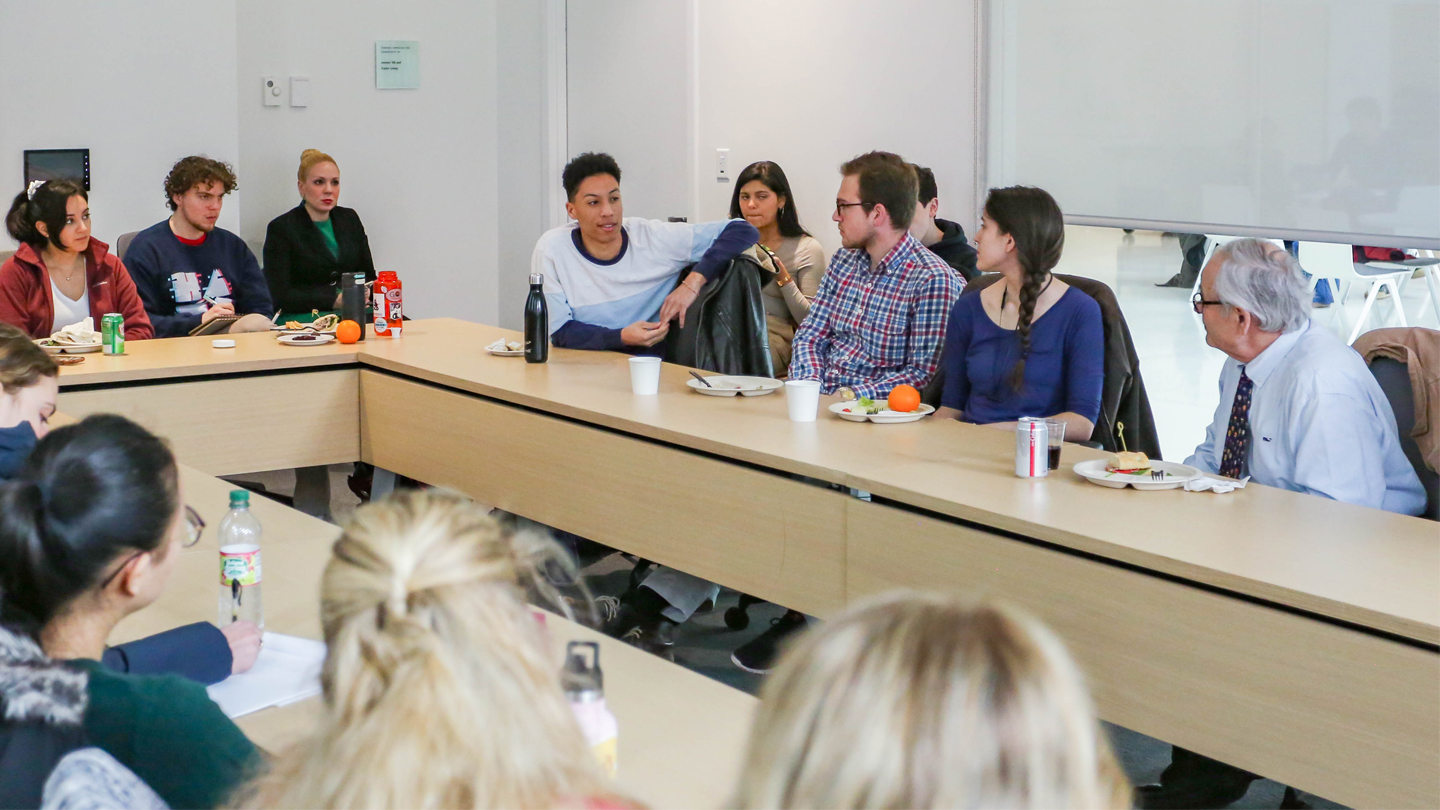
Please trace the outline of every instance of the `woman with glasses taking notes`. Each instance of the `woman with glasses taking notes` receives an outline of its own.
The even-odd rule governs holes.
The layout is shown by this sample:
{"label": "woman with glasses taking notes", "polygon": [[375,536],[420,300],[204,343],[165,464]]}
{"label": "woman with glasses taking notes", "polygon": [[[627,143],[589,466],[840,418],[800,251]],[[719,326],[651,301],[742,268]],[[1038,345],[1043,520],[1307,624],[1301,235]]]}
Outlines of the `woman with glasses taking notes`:
{"label": "woman with glasses taking notes", "polygon": [[[252,622],[237,622],[221,630],[208,623],[200,622],[106,650],[102,662],[112,670],[137,674],[178,674],[206,685],[218,682],[231,674],[249,670],[258,654],[260,632]],[[47,434],[56,409],[58,366],[18,328],[0,323],[0,483],[16,475],[41,439]]]}
{"label": "woman with glasses taking notes", "polygon": [[98,415],[46,433],[15,476],[0,486],[0,625],[37,643],[49,659],[66,662],[82,677],[86,698],[82,727],[89,742],[128,767],[172,807],[216,807],[259,762],[255,747],[209,698],[202,685],[174,676],[141,676],[114,672],[100,662],[108,636],[122,619],[154,602],[161,595],[184,547],[197,543],[204,525],[182,502],[175,459],[162,440],[122,416]]}

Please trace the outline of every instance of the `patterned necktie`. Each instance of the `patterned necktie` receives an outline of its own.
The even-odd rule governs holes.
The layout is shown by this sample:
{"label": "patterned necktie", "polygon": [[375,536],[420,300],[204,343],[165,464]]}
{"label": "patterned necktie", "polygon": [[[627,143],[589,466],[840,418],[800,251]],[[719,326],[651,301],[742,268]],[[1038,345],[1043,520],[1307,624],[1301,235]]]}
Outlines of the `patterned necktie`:
{"label": "patterned necktie", "polygon": [[1220,468],[1220,475],[1239,479],[1243,474],[1243,467],[1251,436],[1248,414],[1251,402],[1253,381],[1245,375],[1244,365],[1239,378],[1227,429]]}

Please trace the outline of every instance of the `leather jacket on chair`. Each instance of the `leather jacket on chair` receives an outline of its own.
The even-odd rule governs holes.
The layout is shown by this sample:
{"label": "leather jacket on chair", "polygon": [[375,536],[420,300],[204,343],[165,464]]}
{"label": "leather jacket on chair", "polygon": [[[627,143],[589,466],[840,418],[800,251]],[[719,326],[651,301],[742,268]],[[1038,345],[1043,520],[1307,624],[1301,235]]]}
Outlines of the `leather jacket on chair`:
{"label": "leather jacket on chair", "polygon": [[[774,373],[768,341],[768,332],[761,289],[768,280],[759,264],[743,254],[734,259],[717,281],[705,285],[687,312],[684,327],[670,336],[666,343],[665,361],[720,373],[772,377]],[[683,279],[687,274],[688,268],[679,275]]]}

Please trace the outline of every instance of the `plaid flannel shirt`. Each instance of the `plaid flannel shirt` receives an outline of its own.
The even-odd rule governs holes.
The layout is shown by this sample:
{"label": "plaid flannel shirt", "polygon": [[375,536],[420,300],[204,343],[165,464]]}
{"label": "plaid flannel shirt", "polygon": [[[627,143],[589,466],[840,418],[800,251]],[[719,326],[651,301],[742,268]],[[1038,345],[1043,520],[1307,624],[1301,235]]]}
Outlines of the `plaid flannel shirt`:
{"label": "plaid flannel shirt", "polygon": [[858,249],[842,249],[833,256],[809,312],[795,336],[789,378],[819,380],[826,395],[845,385],[861,396],[879,399],[900,383],[922,388],[937,372],[949,315],[965,283],[960,275],[908,233],[872,271],[868,253]]}

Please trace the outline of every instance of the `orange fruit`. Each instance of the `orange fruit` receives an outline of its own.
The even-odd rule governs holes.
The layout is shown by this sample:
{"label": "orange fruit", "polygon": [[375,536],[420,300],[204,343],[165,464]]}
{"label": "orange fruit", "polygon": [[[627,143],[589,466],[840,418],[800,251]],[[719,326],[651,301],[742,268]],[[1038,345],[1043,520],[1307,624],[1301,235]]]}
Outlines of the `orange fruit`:
{"label": "orange fruit", "polygon": [[918,390],[913,386],[902,384],[892,389],[888,396],[887,403],[890,410],[898,412],[913,412],[921,405],[921,396]]}
{"label": "orange fruit", "polygon": [[342,320],[337,324],[336,331],[336,337],[339,343],[344,344],[353,344],[360,340],[362,333],[362,327],[356,322],[352,320]]}

